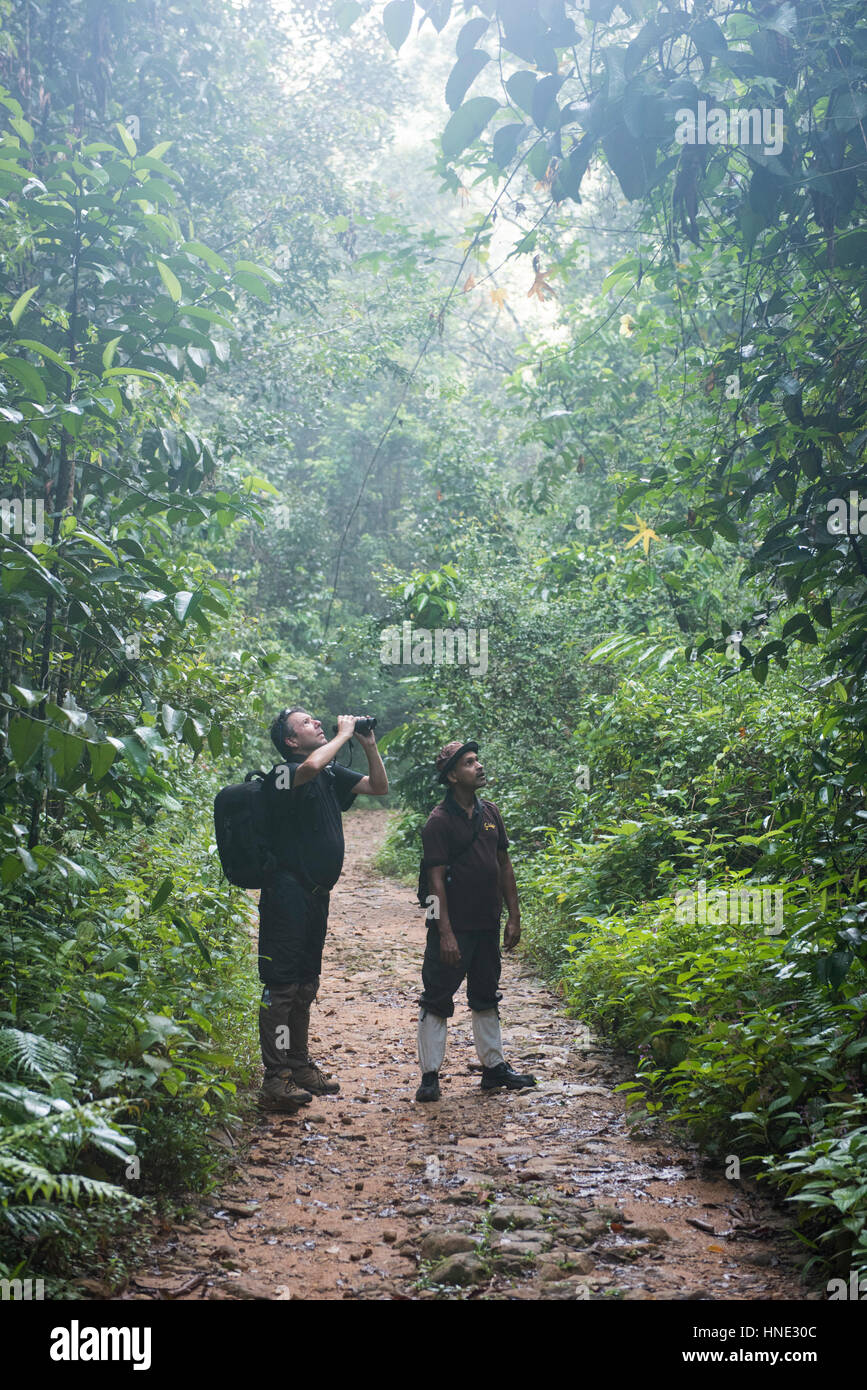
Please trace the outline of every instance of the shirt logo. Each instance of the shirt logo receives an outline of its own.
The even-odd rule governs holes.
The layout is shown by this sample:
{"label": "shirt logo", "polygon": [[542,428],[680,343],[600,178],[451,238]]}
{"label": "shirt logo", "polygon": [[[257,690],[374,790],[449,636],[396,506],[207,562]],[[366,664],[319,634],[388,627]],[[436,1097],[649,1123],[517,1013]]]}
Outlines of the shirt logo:
{"label": "shirt logo", "polygon": [[489,830],[496,830],[496,824],[484,822],[484,829]]}

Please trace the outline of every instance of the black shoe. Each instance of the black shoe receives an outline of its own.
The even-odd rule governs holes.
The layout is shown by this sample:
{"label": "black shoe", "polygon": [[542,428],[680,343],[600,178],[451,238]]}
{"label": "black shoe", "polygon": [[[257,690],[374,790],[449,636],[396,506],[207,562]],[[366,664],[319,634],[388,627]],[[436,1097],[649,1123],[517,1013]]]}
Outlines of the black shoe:
{"label": "black shoe", "polygon": [[481,1089],[486,1091],[502,1087],[510,1089],[520,1089],[536,1085],[536,1078],[529,1074],[517,1074],[508,1063],[503,1062],[492,1068],[482,1067]]}
{"label": "black shoe", "polygon": [[438,1101],[440,1097],[439,1077],[437,1071],[430,1071],[423,1074],[421,1083],[417,1090],[415,1098],[417,1102],[427,1102]]}

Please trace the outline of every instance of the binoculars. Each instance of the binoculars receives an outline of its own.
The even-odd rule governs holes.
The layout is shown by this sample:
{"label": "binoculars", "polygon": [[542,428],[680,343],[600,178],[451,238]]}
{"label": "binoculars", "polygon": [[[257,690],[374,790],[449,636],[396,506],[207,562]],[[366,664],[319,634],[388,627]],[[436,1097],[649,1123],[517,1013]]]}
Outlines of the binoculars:
{"label": "binoculars", "polygon": [[[371,718],[366,718],[356,719],[354,729],[355,733],[364,736],[368,735],[374,731],[377,723],[376,717]],[[332,730],[333,735],[338,732],[338,725],[333,725]]]}

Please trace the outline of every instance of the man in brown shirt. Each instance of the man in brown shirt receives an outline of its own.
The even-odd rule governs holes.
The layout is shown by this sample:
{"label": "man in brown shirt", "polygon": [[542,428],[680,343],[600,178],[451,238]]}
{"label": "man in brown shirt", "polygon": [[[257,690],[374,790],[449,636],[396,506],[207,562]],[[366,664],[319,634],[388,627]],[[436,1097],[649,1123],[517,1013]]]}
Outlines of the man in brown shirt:
{"label": "man in brown shirt", "polygon": [[520,916],[514,872],[508,854],[508,838],[497,806],[475,795],[487,782],[476,742],[455,740],[442,749],[436,762],[440,782],[448,788],[444,799],[432,812],[422,831],[423,853],[429,888],[428,932],[422,970],[423,990],[419,1003],[418,1044],[422,1081],[415,1095],[418,1102],[440,1099],[439,1073],[445,1054],[447,1019],[454,1014],[454,995],[466,975],[475,1044],[482,1066],[482,1090],[506,1086],[512,1090],[536,1084],[534,1076],[517,1073],[504,1061],[498,1011],[500,970],[500,919],[504,897],[509,912],[503,942],[510,951],[520,939]]}

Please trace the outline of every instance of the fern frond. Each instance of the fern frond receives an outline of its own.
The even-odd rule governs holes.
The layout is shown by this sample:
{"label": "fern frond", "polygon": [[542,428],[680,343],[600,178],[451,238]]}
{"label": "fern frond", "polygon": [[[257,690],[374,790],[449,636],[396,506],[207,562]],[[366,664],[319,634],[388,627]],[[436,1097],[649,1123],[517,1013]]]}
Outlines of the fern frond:
{"label": "fern frond", "polygon": [[50,1114],[38,1117],[26,1123],[0,1130],[0,1154],[5,1149],[15,1153],[30,1153],[35,1146],[58,1141],[80,1147],[92,1141],[96,1147],[106,1149],[110,1142],[128,1154],[134,1147],[133,1141],[121,1129],[111,1126],[110,1115],[119,1108],[117,1100],[111,1098],[74,1105],[54,1097],[54,1108]]}
{"label": "fern frond", "polygon": [[38,1034],[8,1027],[0,1029],[0,1074],[16,1076],[23,1072],[35,1076],[49,1084],[59,1074],[73,1081],[74,1075],[71,1053],[64,1045]]}
{"label": "fern frond", "polygon": [[139,1200],[115,1184],[77,1174],[53,1173],[43,1166],[16,1158],[8,1154],[1,1154],[0,1159],[0,1179],[15,1198],[25,1197],[31,1204],[38,1194],[47,1202],[58,1201],[76,1206],[82,1198],[98,1202],[106,1201],[114,1204],[137,1205]]}
{"label": "fern frond", "polygon": [[72,1229],[62,1208],[36,1202],[31,1204],[25,1204],[0,1208],[0,1228],[5,1236],[20,1240],[25,1237],[38,1238],[49,1235],[71,1234]]}

